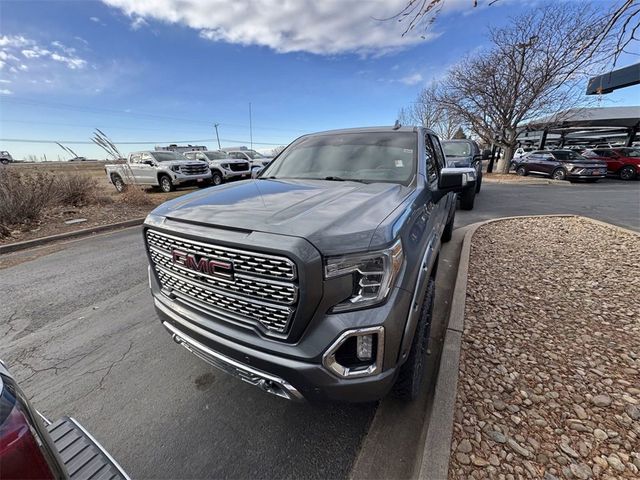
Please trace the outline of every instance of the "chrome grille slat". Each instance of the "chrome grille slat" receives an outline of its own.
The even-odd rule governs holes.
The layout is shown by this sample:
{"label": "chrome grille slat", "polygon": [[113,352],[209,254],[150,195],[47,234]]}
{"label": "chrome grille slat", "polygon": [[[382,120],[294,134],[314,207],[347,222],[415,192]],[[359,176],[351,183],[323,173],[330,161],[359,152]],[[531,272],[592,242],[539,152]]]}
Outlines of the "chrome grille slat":
{"label": "chrome grille slat", "polygon": [[197,164],[191,164],[181,165],[180,169],[183,174],[188,175],[201,175],[206,173],[208,168],[206,164],[202,163]]}
{"label": "chrome grille slat", "polygon": [[[196,241],[152,230],[146,230],[146,238],[153,268],[164,292],[175,295],[188,303],[189,299],[215,312],[219,312],[222,316],[227,315],[229,320],[239,320],[245,323],[260,325],[268,331],[281,334],[286,332],[294,315],[298,298],[295,264],[289,258],[235,249]],[[233,263],[233,278],[226,278],[193,270],[173,261],[173,250],[197,255],[209,259]]]}

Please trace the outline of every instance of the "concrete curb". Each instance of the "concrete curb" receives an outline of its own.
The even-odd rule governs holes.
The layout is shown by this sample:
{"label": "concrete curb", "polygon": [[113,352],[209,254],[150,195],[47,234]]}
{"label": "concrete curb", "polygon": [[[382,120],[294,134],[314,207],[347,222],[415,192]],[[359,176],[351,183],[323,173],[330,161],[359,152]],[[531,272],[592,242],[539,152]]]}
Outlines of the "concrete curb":
{"label": "concrete curb", "polygon": [[0,254],[4,254],[14,252],[31,248],[62,240],[86,236],[97,233],[140,225],[144,222],[144,217],[105,225],[101,225],[88,228],[49,236],[0,246]]}
{"label": "concrete curb", "polygon": [[[491,183],[495,184],[526,185],[553,185],[572,186],[576,184],[570,182],[550,179],[535,179],[537,178],[523,180],[509,179],[501,179],[487,178],[483,178],[483,182]],[[516,177],[521,179],[523,177]]]}
{"label": "concrete curb", "polygon": [[535,215],[502,217],[488,220],[469,225],[463,241],[448,323],[446,331],[435,389],[432,411],[426,425],[425,443],[422,457],[417,466],[417,478],[421,480],[442,480],[448,478],[448,470],[453,429],[453,425],[462,339],[464,327],[464,319],[467,281],[473,235],[478,229],[486,224],[515,219],[553,217],[578,218],[625,233],[640,236],[638,232],[580,215],[556,214],[554,215]]}

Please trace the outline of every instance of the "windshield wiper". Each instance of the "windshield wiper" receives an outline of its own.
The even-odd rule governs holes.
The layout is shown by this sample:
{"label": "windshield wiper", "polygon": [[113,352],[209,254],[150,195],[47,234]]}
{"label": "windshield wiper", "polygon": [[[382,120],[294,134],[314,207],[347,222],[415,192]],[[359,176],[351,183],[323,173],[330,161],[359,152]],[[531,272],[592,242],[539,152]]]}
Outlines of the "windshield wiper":
{"label": "windshield wiper", "polygon": [[368,183],[367,181],[359,179],[347,179],[337,176],[328,176],[323,178],[323,180],[332,181],[350,181],[362,183]]}

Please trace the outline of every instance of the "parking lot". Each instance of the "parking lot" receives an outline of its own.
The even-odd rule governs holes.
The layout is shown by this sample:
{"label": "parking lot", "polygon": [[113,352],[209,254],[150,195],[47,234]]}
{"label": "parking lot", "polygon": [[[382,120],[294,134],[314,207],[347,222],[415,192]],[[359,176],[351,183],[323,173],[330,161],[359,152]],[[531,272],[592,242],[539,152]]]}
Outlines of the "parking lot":
{"label": "parking lot", "polygon": [[[219,373],[173,343],[154,316],[146,278],[146,259],[138,227],[29,252],[29,260],[4,270],[0,282],[3,294],[0,316],[10,321],[2,326],[2,356],[36,406],[48,417],[56,418],[67,413],[77,418],[94,434],[134,478],[164,477],[347,478],[376,410],[376,404],[352,405],[289,403]],[[486,219],[510,215],[562,213],[585,215],[640,231],[640,183],[608,180],[598,184],[528,185],[485,183],[473,211],[457,211],[456,227]]]}

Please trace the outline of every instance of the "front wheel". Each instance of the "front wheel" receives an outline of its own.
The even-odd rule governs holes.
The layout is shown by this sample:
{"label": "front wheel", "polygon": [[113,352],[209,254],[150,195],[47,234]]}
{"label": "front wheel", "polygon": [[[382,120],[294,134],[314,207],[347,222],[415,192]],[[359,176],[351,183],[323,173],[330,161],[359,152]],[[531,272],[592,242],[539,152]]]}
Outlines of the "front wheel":
{"label": "front wheel", "polygon": [[634,168],[631,166],[625,166],[620,170],[619,174],[621,179],[624,180],[633,180],[636,176]]}
{"label": "front wheel", "polygon": [[211,183],[215,186],[217,186],[223,183],[223,178],[220,172],[214,171],[212,174]]}
{"label": "front wheel", "polygon": [[174,186],[172,182],[170,177],[167,175],[162,175],[159,180],[160,188],[164,193],[168,193],[174,190]]}
{"label": "front wheel", "polygon": [[119,175],[114,174],[111,178],[113,184],[118,193],[122,193],[125,189],[126,185],[122,179]]}
{"label": "front wheel", "polygon": [[425,369],[425,357],[427,353],[430,335],[435,293],[435,280],[431,277],[428,282],[424,300],[412,342],[410,353],[406,361],[400,368],[399,374],[393,387],[393,395],[403,400],[410,401],[416,399],[420,392],[420,388],[423,384]]}
{"label": "front wheel", "polygon": [[460,203],[461,209],[466,210],[472,210],[474,207],[476,192],[475,186],[466,188],[461,194],[460,197]]}
{"label": "front wheel", "polygon": [[482,172],[480,169],[476,182],[476,193],[480,193],[482,180]]}
{"label": "front wheel", "polygon": [[441,239],[443,243],[451,240],[454,226],[455,218],[455,207],[453,211],[453,212],[443,231]]}
{"label": "front wheel", "polygon": [[566,178],[566,171],[562,168],[558,168],[552,172],[552,178],[555,180],[565,180]]}
{"label": "front wheel", "polygon": [[525,167],[523,166],[521,166],[517,168],[516,172],[518,176],[525,176],[528,174]]}

